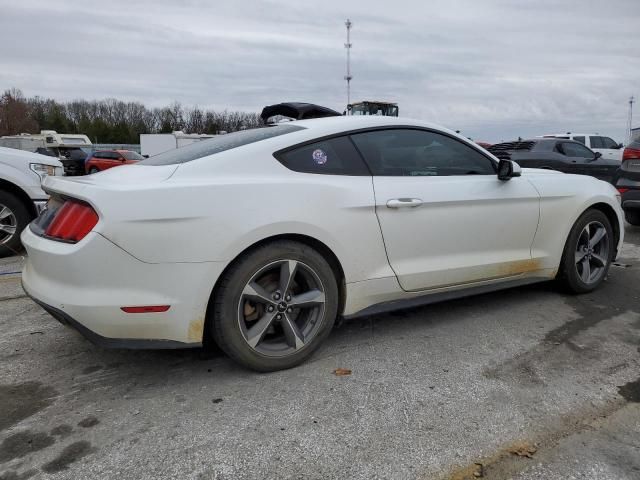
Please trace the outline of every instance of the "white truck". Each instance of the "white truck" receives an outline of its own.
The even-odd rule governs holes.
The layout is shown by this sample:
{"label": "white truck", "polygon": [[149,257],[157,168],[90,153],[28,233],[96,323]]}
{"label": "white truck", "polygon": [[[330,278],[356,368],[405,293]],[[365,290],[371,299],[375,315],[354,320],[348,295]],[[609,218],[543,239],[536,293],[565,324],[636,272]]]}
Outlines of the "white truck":
{"label": "white truck", "polygon": [[580,142],[595,152],[600,152],[605,159],[617,160],[618,162],[622,162],[623,150],[623,144],[615,142],[614,140],[608,137],[597,134],[574,133],[568,132],[564,134],[551,134],[545,135],[542,137],[551,138],[558,138],[569,139]]}
{"label": "white truck", "polygon": [[151,134],[140,134],[140,152],[144,157],[152,156],[196,142],[214,137],[217,135],[199,134],[188,134],[181,131],[175,131],[171,133]]}
{"label": "white truck", "polygon": [[20,249],[20,235],[23,229],[45,208],[48,196],[41,188],[41,182],[48,175],[63,176],[63,166],[61,162],[53,157],[16,149],[0,147],[0,257],[16,254]]}
{"label": "white truck", "polygon": [[84,161],[88,153],[92,151],[93,146],[87,135],[79,134],[74,134],[58,133],[53,130],[43,130],[38,134],[34,134],[22,133],[18,135],[0,137],[0,147],[6,147],[54,156],[58,158],[64,166],[65,174],[69,176],[85,174]]}

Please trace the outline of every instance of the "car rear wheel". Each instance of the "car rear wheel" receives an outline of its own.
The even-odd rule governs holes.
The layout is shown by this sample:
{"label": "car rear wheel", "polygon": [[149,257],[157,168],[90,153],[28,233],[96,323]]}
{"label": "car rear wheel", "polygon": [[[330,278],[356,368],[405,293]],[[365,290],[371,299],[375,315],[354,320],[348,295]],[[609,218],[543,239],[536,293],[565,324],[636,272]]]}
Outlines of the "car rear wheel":
{"label": "car rear wheel", "polygon": [[31,217],[26,207],[19,198],[8,192],[0,192],[0,257],[10,256],[18,253],[21,248],[20,239],[20,234],[30,221]]}
{"label": "car rear wheel", "polygon": [[598,210],[588,210],[575,223],[568,238],[564,251],[560,271],[560,280],[572,293],[586,293],[594,290],[604,281],[613,258],[615,247],[615,239],[613,229],[606,215]]}
{"label": "car rear wheel", "polygon": [[629,210],[625,211],[625,217],[627,222],[632,225],[636,226],[640,226],[640,211],[637,210],[633,211],[627,211]]}
{"label": "car rear wheel", "polygon": [[231,358],[248,368],[264,372],[291,368],[305,361],[321,344],[331,331],[337,314],[338,304],[338,287],[333,271],[325,259],[316,251],[307,245],[290,241],[277,241],[251,251],[235,262],[223,276],[214,294],[211,330],[215,341]]}

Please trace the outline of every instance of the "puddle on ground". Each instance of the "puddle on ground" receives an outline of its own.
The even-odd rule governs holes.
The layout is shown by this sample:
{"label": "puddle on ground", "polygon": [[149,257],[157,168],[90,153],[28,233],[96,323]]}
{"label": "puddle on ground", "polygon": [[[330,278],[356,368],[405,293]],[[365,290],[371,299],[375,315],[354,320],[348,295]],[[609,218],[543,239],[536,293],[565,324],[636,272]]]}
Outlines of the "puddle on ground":
{"label": "puddle on ground", "polygon": [[44,409],[53,403],[58,395],[56,390],[39,382],[26,382],[20,384],[0,385],[0,407],[4,414],[0,416],[0,432],[12,426]]}
{"label": "puddle on ground", "polygon": [[618,393],[629,402],[640,403],[640,378],[622,386],[618,386]]}
{"label": "puddle on ground", "polygon": [[96,451],[88,441],[78,441],[67,446],[62,451],[55,459],[42,466],[42,470],[47,473],[56,473],[68,469],[69,465]]}

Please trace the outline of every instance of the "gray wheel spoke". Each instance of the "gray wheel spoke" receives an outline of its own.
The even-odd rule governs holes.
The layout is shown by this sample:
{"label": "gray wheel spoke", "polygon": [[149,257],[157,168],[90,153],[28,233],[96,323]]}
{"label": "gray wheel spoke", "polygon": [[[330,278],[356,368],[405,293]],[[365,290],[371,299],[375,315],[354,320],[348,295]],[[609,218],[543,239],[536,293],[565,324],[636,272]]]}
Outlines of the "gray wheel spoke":
{"label": "gray wheel spoke", "polygon": [[282,320],[282,326],[286,340],[287,344],[291,347],[297,350],[304,346],[304,339],[302,333],[295,322],[285,313]]}
{"label": "gray wheel spoke", "polygon": [[270,294],[263,288],[255,282],[252,282],[246,285],[242,293],[244,297],[260,303],[267,304],[274,304]]}
{"label": "gray wheel spoke", "polygon": [[275,314],[269,313],[262,316],[253,326],[248,329],[247,334],[247,341],[252,348],[255,348],[258,344],[263,338],[267,330],[270,326],[275,318]]}
{"label": "gray wheel spoke", "polygon": [[279,287],[280,291],[284,296],[288,292],[292,283],[298,266],[298,262],[294,260],[287,260],[283,261],[280,267],[280,274]]}
{"label": "gray wheel spoke", "polygon": [[585,257],[582,262],[582,271],[581,278],[583,282],[588,283],[591,275],[591,270],[590,263],[589,259]]}
{"label": "gray wheel spoke", "polygon": [[0,211],[0,220],[4,219],[12,215],[12,214],[11,210],[7,207],[3,206],[1,206]]}
{"label": "gray wheel spoke", "polygon": [[297,295],[293,297],[289,303],[290,306],[298,308],[302,308],[320,305],[325,302],[325,296],[323,292],[319,290],[315,289]]}
{"label": "gray wheel spoke", "polygon": [[0,231],[6,232],[8,234],[13,235],[16,231],[16,227],[11,225],[6,225],[0,224]]}
{"label": "gray wheel spoke", "polygon": [[594,253],[594,254],[591,256],[595,263],[599,264],[600,267],[605,267],[606,265],[606,260],[600,256]]}
{"label": "gray wheel spoke", "polygon": [[248,347],[264,356],[271,357],[285,357],[298,351],[316,338],[325,315],[325,304],[328,300],[324,291],[323,282],[315,271],[302,261],[283,257],[259,267],[241,291],[237,307],[238,325]]}
{"label": "gray wheel spoke", "polygon": [[581,250],[576,251],[575,254],[575,262],[576,264],[580,263],[587,254],[588,252],[585,250],[579,249]]}
{"label": "gray wheel spoke", "polygon": [[595,248],[606,235],[606,229],[601,227],[597,229],[592,238],[590,238],[589,243],[589,247],[591,248]]}

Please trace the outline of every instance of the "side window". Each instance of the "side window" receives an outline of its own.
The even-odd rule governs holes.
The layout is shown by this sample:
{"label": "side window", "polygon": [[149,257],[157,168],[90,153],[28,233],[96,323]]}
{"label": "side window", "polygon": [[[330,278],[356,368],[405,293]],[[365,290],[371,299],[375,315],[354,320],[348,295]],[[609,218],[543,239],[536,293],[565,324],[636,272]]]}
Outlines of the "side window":
{"label": "side window", "polygon": [[442,176],[475,174],[492,175],[496,173],[494,161],[469,146],[458,140],[439,133],[429,131],[408,129],[390,129],[354,134],[351,137],[359,150],[363,155],[372,173],[379,176]]}
{"label": "side window", "polygon": [[585,145],[585,136],[575,136],[574,135],[573,140],[581,143],[584,145]]}
{"label": "side window", "polygon": [[602,137],[598,136],[591,136],[590,139],[591,144],[591,148],[605,148],[603,144]]}
{"label": "side window", "polygon": [[305,173],[337,175],[367,176],[371,175],[359,154],[348,137],[337,137],[273,153],[275,158],[286,167],[294,171]]}
{"label": "side window", "polygon": [[608,137],[601,137],[603,144],[603,148],[612,149],[616,149],[618,148],[618,144],[612,139]]}
{"label": "side window", "polygon": [[569,157],[593,158],[594,156],[593,152],[586,147],[577,143],[563,142],[562,145],[562,150],[565,155]]}
{"label": "side window", "polygon": [[93,155],[94,158],[98,159],[102,159],[106,158],[105,156],[105,152],[95,152]]}

